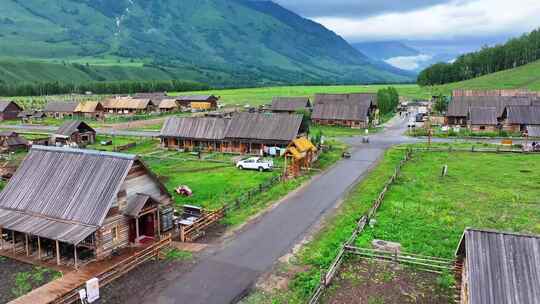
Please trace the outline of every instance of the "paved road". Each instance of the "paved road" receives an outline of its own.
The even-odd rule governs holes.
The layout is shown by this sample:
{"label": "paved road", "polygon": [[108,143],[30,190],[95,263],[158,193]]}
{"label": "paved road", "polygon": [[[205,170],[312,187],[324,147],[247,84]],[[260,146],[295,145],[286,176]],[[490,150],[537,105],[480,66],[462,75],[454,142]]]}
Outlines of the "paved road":
{"label": "paved road", "polygon": [[[158,137],[160,132],[158,131],[137,131],[121,130],[117,130],[110,128],[96,128],[96,132],[99,134],[106,135],[127,136],[142,137]],[[18,130],[43,132],[44,133],[52,133],[58,129],[58,127],[51,126],[29,125],[0,125],[0,129]]]}
{"label": "paved road", "polygon": [[369,145],[362,144],[360,139],[349,140],[352,145],[352,158],[342,161],[299,191],[285,199],[281,204],[245,229],[229,242],[201,259],[200,263],[188,273],[169,278],[153,287],[151,292],[141,299],[141,303],[187,303],[194,304],[233,303],[240,299],[250,289],[261,274],[269,270],[280,257],[290,252],[294,245],[301,241],[315,224],[346,195],[347,191],[366,175],[369,169],[375,164],[386,148],[394,143],[408,140],[400,135],[404,130],[404,123],[401,122],[382,133],[373,136]]}

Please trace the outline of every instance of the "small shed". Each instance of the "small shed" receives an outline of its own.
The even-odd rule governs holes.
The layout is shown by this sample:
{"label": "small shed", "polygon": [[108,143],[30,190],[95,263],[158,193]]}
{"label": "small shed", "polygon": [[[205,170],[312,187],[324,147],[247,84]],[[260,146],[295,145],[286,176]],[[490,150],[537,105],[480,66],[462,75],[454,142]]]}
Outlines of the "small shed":
{"label": "small shed", "polygon": [[287,170],[286,173],[287,177],[292,178],[298,176],[302,170],[309,170],[313,161],[315,160],[317,149],[310,140],[305,137],[301,137],[292,141],[287,148],[285,153],[286,161],[286,166]]}
{"label": "small shed", "polygon": [[29,146],[29,142],[25,138],[20,136],[18,133],[10,131],[0,131],[0,150],[3,152],[12,152],[16,151],[27,150]]}
{"label": "small shed", "polygon": [[274,112],[280,112],[293,113],[304,110],[309,111],[311,110],[311,103],[309,97],[273,97],[271,109]]}
{"label": "small shed", "polygon": [[540,303],[540,236],[469,228],[465,230],[456,252],[457,264],[462,264],[461,283],[461,304],[509,304]]}
{"label": "small shed", "polygon": [[51,137],[51,142],[56,145],[63,145],[75,143],[79,146],[83,146],[94,143],[96,138],[96,131],[86,123],[78,120],[70,121],[63,124]]}
{"label": "small shed", "polygon": [[0,101],[0,121],[9,120],[13,120],[18,119],[18,117],[19,113],[23,111],[22,107],[19,106],[16,102],[12,101]]}

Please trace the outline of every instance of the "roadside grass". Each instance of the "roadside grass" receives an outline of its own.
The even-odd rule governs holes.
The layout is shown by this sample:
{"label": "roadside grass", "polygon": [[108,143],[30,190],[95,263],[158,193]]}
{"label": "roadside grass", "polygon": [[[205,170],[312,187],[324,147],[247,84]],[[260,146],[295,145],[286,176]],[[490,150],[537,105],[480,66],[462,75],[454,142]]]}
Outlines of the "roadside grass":
{"label": "roadside grass", "polygon": [[375,93],[380,89],[392,86],[396,88],[401,96],[410,98],[425,99],[432,97],[429,87],[423,88],[413,84],[400,84],[396,85],[345,85],[323,86],[292,86],[270,87],[235,89],[212,90],[191,92],[171,93],[171,95],[188,95],[193,94],[197,95],[204,94],[213,94],[221,97],[220,102],[227,106],[244,105],[248,104],[254,106],[266,104],[270,104],[273,97],[279,96],[282,97],[294,97],[305,96],[312,97],[316,94],[321,93],[363,93],[361,92]]}
{"label": "roadside grass", "polygon": [[193,259],[193,254],[190,252],[184,251],[174,248],[172,248],[165,253],[165,259],[169,261],[187,261]]}
{"label": "roadside grass", "polygon": [[334,126],[317,125],[313,124],[310,128],[310,134],[316,134],[320,132],[323,137],[330,138],[349,137],[356,136],[360,136],[365,134],[365,129],[355,129],[346,127]]}
{"label": "roadside grass", "polygon": [[17,298],[29,292],[33,289],[46,283],[47,282],[52,281],[60,277],[61,275],[59,272],[42,267],[34,266],[31,271],[21,272],[15,273],[14,278],[15,284],[11,291],[13,296]]}
{"label": "roadside grass", "polygon": [[[401,243],[404,251],[431,256],[452,258],[458,242],[465,228],[471,227],[534,233],[540,234],[540,188],[537,183],[540,178],[540,163],[537,155],[521,155],[452,152],[454,153],[438,152],[436,153],[416,153],[412,160],[404,167],[401,176],[386,196],[383,204],[376,217],[377,223],[374,228],[368,228],[358,240],[358,246],[370,246],[370,242],[375,238]],[[448,175],[444,178],[440,176],[442,165],[448,165]]]}
{"label": "roadside grass", "polygon": [[[475,132],[466,129],[462,129],[458,132],[454,131],[455,130],[444,131],[439,127],[433,128],[433,137],[442,138],[468,138],[481,137],[485,138],[512,137],[522,137],[521,133],[510,133],[505,131],[483,132]],[[428,130],[424,128],[417,128],[412,131],[407,131],[408,136],[418,137],[422,136],[423,137],[428,136]]]}

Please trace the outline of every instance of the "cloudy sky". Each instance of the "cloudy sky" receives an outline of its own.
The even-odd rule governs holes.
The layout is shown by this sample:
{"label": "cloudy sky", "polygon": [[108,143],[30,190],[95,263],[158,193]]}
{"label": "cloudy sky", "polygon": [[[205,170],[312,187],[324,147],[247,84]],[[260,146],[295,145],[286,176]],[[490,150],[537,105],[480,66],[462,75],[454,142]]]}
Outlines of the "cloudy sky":
{"label": "cloudy sky", "polygon": [[531,30],[540,26],[540,0],[535,0],[273,0],[303,16],[310,18],[322,24],[341,35],[351,42],[380,40],[435,40],[454,41],[462,43],[482,44],[503,41],[508,38]]}

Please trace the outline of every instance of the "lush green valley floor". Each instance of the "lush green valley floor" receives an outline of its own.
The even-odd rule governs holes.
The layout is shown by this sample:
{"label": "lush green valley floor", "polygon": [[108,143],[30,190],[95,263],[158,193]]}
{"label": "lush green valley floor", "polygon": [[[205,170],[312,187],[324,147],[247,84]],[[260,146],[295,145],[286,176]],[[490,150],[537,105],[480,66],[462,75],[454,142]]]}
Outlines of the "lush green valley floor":
{"label": "lush green valley floor", "polygon": [[376,93],[379,89],[394,86],[399,91],[400,95],[411,98],[425,99],[431,97],[429,90],[420,87],[414,84],[400,84],[398,85],[346,85],[324,86],[293,86],[271,87],[257,88],[235,89],[215,90],[191,92],[171,93],[173,95],[206,94],[213,94],[221,97],[221,103],[228,105],[259,105],[271,103],[273,97],[279,96],[283,97],[294,96],[306,96],[313,97],[314,94],[323,93],[358,93],[363,92]]}

